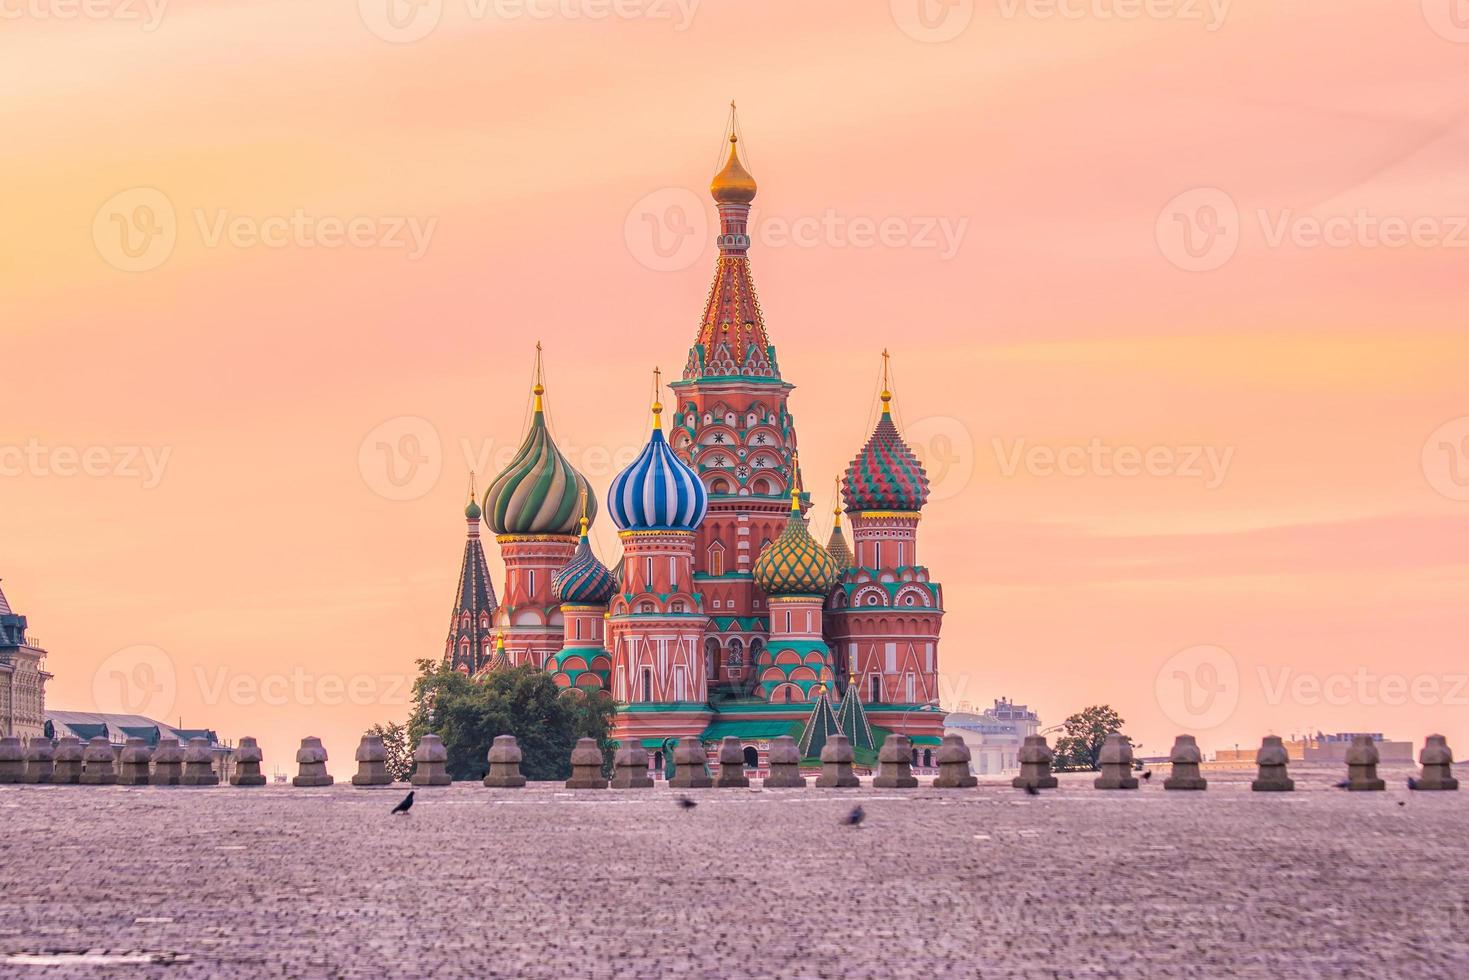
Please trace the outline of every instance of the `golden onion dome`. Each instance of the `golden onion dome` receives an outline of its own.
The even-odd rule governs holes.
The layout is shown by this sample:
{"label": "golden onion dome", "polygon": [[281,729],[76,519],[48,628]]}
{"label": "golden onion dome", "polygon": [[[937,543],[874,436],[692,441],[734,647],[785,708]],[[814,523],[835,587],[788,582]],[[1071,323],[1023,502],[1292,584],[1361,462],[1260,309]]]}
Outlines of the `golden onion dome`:
{"label": "golden onion dome", "polygon": [[841,574],[831,556],[809,534],[799,508],[799,490],[792,489],[792,509],[786,527],[780,535],[760,552],[753,567],[755,582],[769,595],[822,595],[829,591]]}
{"label": "golden onion dome", "polygon": [[756,181],[740,161],[737,148],[738,136],[732,133],[729,138],[730,146],[728,159],[723,169],[712,179],[710,187],[712,196],[719,204],[750,204],[756,195],[757,189]]}

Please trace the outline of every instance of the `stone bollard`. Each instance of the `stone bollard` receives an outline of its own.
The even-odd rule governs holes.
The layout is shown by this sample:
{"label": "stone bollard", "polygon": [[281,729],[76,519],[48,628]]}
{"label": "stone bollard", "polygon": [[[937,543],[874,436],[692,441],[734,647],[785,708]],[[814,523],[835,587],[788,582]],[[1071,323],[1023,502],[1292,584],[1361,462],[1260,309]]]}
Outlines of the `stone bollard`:
{"label": "stone bollard", "polygon": [[1170,753],[1171,773],[1164,781],[1164,789],[1169,790],[1206,790],[1208,781],[1200,774],[1200,766],[1202,755],[1193,735],[1178,735]]}
{"label": "stone bollard", "polygon": [[180,786],[218,786],[219,778],[213,770],[213,752],[207,740],[201,736],[190,739],[183,756],[183,771]]}
{"label": "stone bollard", "polygon": [[911,743],[907,736],[895,733],[888,735],[879,751],[878,761],[879,765],[878,772],[872,783],[875,788],[917,788],[918,782],[911,772]]}
{"label": "stone bollard", "polygon": [[393,781],[386,769],[386,748],[382,739],[379,735],[366,734],[361,737],[354,759],[358,762],[358,772],[350,779],[351,785],[360,787],[389,785]]}
{"label": "stone bollard", "polygon": [[1032,787],[1038,789],[1050,789],[1058,787],[1058,781],[1051,771],[1054,754],[1043,735],[1025,736],[1024,742],[1018,754],[1018,760],[1021,766],[1021,774],[1012,780],[1012,787],[1017,788]]}
{"label": "stone bollard", "polygon": [[87,745],[83,753],[83,768],[79,783],[86,785],[114,785],[117,781],[117,775],[114,763],[115,758],[111,744],[107,738],[99,735],[92,738]]}
{"label": "stone bollard", "polygon": [[453,781],[447,771],[447,750],[439,736],[433,733],[426,733],[421,737],[413,755],[415,767],[409,781],[415,786],[441,786],[448,785]]}
{"label": "stone bollard", "polygon": [[674,749],[674,761],[676,769],[674,776],[669,782],[669,786],[682,789],[697,788],[710,788],[714,783],[707,771],[707,758],[701,741],[696,736],[683,736],[677,743]]}
{"label": "stone bollard", "polygon": [[333,785],[334,779],[326,772],[327,753],[319,738],[314,736],[304,737],[296,755],[298,766],[298,774],[293,779],[293,785],[297,787],[321,787]]}
{"label": "stone bollard", "polygon": [[1419,757],[1422,768],[1421,776],[1414,781],[1411,788],[1417,790],[1458,790],[1458,782],[1452,775],[1452,754],[1444,736],[1435,734],[1428,736]]}
{"label": "stone bollard", "polygon": [[603,755],[596,740],[592,738],[580,738],[572,751],[570,760],[572,769],[571,778],[566,781],[565,787],[569,789],[608,789],[608,780],[602,776]]}
{"label": "stone bollard", "polygon": [[54,764],[52,782],[60,784],[77,784],[81,782],[84,751],[79,739],[74,736],[64,736],[57,741],[54,752]]}
{"label": "stone bollard", "polygon": [[149,782],[155,786],[182,786],[183,765],[185,754],[176,737],[165,737],[160,739],[153,753],[153,772]]}
{"label": "stone bollard", "polygon": [[246,736],[240,739],[236,752],[236,761],[235,770],[229,781],[231,786],[246,787],[261,786],[266,784],[266,778],[261,771],[263,756],[255,738]]}
{"label": "stone bollard", "polygon": [[1380,760],[1380,754],[1375,742],[1370,735],[1363,734],[1355,737],[1346,754],[1346,761],[1348,765],[1348,784],[1346,788],[1351,791],[1385,791],[1385,781],[1377,777],[1377,766]]}
{"label": "stone bollard", "polygon": [[815,783],[818,788],[847,788],[858,787],[862,784],[852,769],[854,755],[848,736],[837,734],[829,736],[820,754],[822,770]]}
{"label": "stone bollard", "polygon": [[774,739],[768,752],[769,775],[764,779],[763,788],[805,788],[807,779],[800,773],[800,755],[794,736],[784,735]]}
{"label": "stone bollard", "polygon": [[1098,789],[1137,789],[1140,783],[1132,774],[1134,758],[1131,744],[1127,738],[1118,732],[1107,735],[1099,757],[1101,775],[1094,780],[1094,787]]}
{"label": "stone bollard", "polygon": [[524,756],[514,735],[500,735],[495,737],[488,753],[489,770],[483,781],[485,786],[497,788],[520,788],[526,786],[526,778],[520,773],[520,765]]}
{"label": "stone bollard", "polygon": [[653,788],[654,781],[649,771],[649,754],[638,741],[629,741],[619,746],[614,756],[614,773],[611,783],[613,789]]}
{"label": "stone bollard", "polygon": [[716,787],[739,788],[749,788],[750,782],[744,771],[744,758],[743,749],[739,740],[732,736],[727,736],[722,739],[718,752],[719,770],[715,783]]}
{"label": "stone bollard", "polygon": [[1264,737],[1256,758],[1258,769],[1258,775],[1251,785],[1252,791],[1276,792],[1289,792],[1294,790],[1294,781],[1288,777],[1288,754],[1280,737],[1272,735]]}
{"label": "stone bollard", "polygon": [[118,781],[119,785],[139,786],[148,785],[151,779],[150,766],[152,753],[143,738],[129,737],[126,742],[120,756],[120,770]]}
{"label": "stone bollard", "polygon": [[977,786],[977,777],[971,773],[970,766],[972,755],[962,737],[956,734],[943,736],[941,745],[937,753],[939,773],[932,785],[936,788],[971,788]]}
{"label": "stone bollard", "polygon": [[25,767],[25,753],[19,737],[15,736],[0,737],[0,783],[20,783],[24,781]]}
{"label": "stone bollard", "polygon": [[37,736],[28,740],[24,753],[25,763],[24,783],[53,783],[54,771],[54,744],[50,739],[43,736]]}

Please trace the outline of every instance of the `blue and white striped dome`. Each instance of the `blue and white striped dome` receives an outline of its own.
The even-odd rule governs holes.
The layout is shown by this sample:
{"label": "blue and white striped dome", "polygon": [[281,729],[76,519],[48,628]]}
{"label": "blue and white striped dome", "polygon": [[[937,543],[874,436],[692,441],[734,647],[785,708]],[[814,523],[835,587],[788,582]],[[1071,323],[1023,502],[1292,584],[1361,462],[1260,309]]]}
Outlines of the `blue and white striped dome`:
{"label": "blue and white striped dome", "polygon": [[655,405],[655,426],[648,444],[640,455],[612,481],[608,498],[609,511],[616,525],[623,530],[694,530],[702,521],[708,509],[707,491],[695,472],[676,455],[664,437]]}

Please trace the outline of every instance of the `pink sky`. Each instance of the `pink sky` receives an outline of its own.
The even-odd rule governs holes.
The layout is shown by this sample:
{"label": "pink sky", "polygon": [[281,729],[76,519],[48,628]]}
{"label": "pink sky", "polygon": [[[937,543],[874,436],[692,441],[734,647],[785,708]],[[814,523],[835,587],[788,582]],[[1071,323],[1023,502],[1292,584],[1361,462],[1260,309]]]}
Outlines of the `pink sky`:
{"label": "pink sky", "polygon": [[[443,0],[436,26],[415,42],[390,43],[379,1],[172,0],[156,21],[57,18],[55,2],[28,0],[0,31],[6,248],[1,446],[35,450],[0,476],[0,577],[50,654],[50,707],[130,706],[261,742],[284,769],[301,735],[320,734],[343,772],[367,723],[403,718],[413,659],[440,656],[462,548],[469,459],[497,460],[522,437],[534,340],[545,342],[553,430],[600,490],[644,432],[649,371],[681,369],[713,271],[709,198],[729,99],[738,98],[748,164],[760,183],[753,260],[820,514],[830,511],[830,483],[871,429],[880,350],[893,350],[900,419],[938,478],[919,543],[948,600],[941,659],[952,701],[1028,701],[1049,724],[1092,702],[1113,703],[1150,754],[1188,730],[1208,749],[1256,742],[1266,731],[1377,730],[1416,741],[1435,730],[1469,750],[1469,578],[1469,350],[1462,305],[1469,260],[1469,18],[1449,20],[1450,0],[1362,0],[1300,4],[1163,4],[1178,16],[1128,18],[1126,2],[1016,0],[933,5],[926,34],[908,1],[770,3],[628,1],[649,16],[597,18],[598,0],[544,0],[537,18],[467,0]],[[374,443],[412,432],[419,417],[439,443],[415,484],[393,494]],[[1119,476],[1082,451],[1091,443],[1170,467],[1207,448],[1223,470]],[[161,196],[176,243],[124,255],[118,225]],[[317,224],[269,247],[247,237],[297,213]],[[67,451],[94,447],[105,474],[62,476]],[[156,481],[123,464],[133,446],[166,460]],[[331,223],[364,218],[359,245],[332,243]],[[420,255],[391,233],[408,219],[428,238]],[[616,537],[605,519],[595,530],[600,554],[615,561]],[[1185,701],[1176,672],[1221,691]]]}

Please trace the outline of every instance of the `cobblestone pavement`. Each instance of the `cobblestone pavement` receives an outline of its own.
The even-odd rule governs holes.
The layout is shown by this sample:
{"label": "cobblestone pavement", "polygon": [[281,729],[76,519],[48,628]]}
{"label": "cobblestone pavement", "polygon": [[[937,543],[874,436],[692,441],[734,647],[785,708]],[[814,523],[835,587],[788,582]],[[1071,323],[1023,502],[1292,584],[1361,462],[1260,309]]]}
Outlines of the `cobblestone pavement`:
{"label": "cobblestone pavement", "polygon": [[[567,792],[551,784],[497,791],[470,784],[420,791],[411,815],[389,816],[403,789],[0,787],[0,977],[500,977],[838,977],[893,976],[954,977],[1468,977],[1469,793],[1409,793],[1402,772],[1385,771],[1387,793],[1348,793],[1331,788],[1341,772],[1294,767],[1295,794],[1251,794],[1245,773],[1213,774],[1206,793],[1164,792],[1157,777],[1135,792],[1099,792],[1078,776],[1037,798],[991,782],[969,791],[702,790],[692,811],[675,806],[675,790]],[[841,820],[859,800],[868,816],[859,829]]]}

